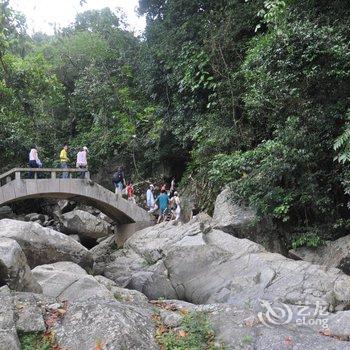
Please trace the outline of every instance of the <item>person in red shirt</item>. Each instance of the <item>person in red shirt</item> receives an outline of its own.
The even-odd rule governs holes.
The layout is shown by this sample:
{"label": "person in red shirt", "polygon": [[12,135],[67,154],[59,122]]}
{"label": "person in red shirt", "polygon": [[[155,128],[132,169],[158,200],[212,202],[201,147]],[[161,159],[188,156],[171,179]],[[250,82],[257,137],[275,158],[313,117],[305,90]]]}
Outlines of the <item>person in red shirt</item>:
{"label": "person in red shirt", "polygon": [[134,193],[134,189],[132,183],[130,182],[128,182],[128,184],[126,188],[127,196],[129,201],[131,201],[135,203]]}

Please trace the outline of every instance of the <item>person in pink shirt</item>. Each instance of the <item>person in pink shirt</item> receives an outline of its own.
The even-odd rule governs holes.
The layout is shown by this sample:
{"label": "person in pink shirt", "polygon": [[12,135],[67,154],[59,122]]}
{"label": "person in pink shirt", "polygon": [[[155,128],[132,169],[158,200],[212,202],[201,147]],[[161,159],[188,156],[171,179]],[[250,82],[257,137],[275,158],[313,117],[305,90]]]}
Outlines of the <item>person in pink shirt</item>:
{"label": "person in pink shirt", "polygon": [[[82,169],[87,169],[87,159],[88,149],[85,145],[83,148],[81,148],[77,155],[76,167]],[[79,175],[80,178],[85,178],[85,172],[81,172]]]}
{"label": "person in pink shirt", "polygon": [[[29,156],[29,164],[28,162],[29,168],[39,168],[39,161],[40,163],[38,156],[37,146],[35,145],[33,145],[30,151]],[[33,172],[29,172],[29,178],[34,178],[34,174]]]}

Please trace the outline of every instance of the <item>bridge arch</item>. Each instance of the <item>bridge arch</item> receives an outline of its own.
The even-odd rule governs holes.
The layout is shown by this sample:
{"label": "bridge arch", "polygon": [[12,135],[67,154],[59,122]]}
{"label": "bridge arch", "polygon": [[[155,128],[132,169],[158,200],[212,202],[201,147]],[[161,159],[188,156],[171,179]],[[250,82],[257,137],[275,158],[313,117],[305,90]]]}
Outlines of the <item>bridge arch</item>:
{"label": "bridge arch", "polygon": [[[128,232],[133,226],[132,231],[146,227],[151,225],[151,218],[148,212],[136,204],[126,200],[100,185],[90,180],[87,171],[84,179],[74,178],[74,174],[81,173],[81,170],[75,169],[61,170],[63,169],[31,169],[15,168],[0,176],[0,206],[27,199],[47,198],[66,199],[84,203],[95,207],[122,225],[128,226]],[[57,176],[64,171],[69,173],[69,178],[65,179]],[[34,175],[33,179],[24,178],[24,174],[28,174],[30,170]],[[43,174],[47,178],[40,178],[39,174]],[[134,224],[131,226],[126,224]]]}

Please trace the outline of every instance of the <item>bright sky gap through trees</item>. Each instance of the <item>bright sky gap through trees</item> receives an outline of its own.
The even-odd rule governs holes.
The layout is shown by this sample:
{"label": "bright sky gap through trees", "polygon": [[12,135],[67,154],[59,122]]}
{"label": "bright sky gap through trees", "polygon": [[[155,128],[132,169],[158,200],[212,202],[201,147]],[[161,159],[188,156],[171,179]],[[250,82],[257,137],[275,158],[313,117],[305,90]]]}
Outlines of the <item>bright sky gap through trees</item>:
{"label": "bright sky gap through trees", "polygon": [[126,15],[125,21],[128,25],[130,30],[134,30],[136,34],[141,34],[145,26],[145,18],[137,15],[138,0],[88,0],[84,3],[80,5],[80,0],[10,0],[10,5],[16,10],[22,13],[26,16],[29,34],[33,34],[35,32],[42,32],[53,35],[55,26],[58,28],[65,27],[74,21],[76,14],[89,10],[100,9],[107,7],[114,11],[120,8]]}

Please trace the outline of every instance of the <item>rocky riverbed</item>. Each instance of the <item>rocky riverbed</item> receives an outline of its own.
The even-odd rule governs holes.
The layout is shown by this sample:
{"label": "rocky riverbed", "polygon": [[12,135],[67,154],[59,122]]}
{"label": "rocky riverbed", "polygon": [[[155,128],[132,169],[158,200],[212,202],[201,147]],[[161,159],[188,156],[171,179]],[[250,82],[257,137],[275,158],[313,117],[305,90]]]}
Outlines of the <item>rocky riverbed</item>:
{"label": "rocky riverbed", "polygon": [[[119,249],[115,242],[116,232],[107,232],[92,249],[88,249],[68,234],[79,225],[67,216],[67,232],[59,232],[38,222],[4,219],[0,221],[0,349],[16,350],[31,342],[43,342],[53,349],[81,350],[112,349],[256,349],[260,350],[301,349],[350,349],[350,276],[332,265],[327,266],[301,260],[293,260],[279,254],[269,252],[261,245],[247,239],[233,236],[245,221],[229,208],[231,214],[215,213],[213,219],[205,214],[199,215],[186,224],[167,222],[137,232]],[[234,232],[226,232],[228,226],[234,227]],[[252,217],[246,213],[246,222]],[[231,215],[231,221],[227,221],[227,215]]]}

